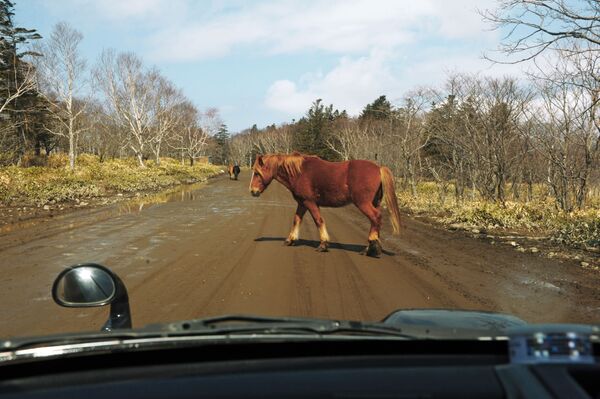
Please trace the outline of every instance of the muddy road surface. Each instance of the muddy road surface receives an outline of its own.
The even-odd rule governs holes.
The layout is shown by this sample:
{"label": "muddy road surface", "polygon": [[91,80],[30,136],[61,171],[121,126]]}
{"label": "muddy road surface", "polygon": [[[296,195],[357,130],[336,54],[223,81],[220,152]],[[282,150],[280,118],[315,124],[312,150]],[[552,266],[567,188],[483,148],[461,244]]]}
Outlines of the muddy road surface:
{"label": "muddy road surface", "polygon": [[82,262],[96,262],[108,266],[121,276],[128,288],[134,327],[155,323],[227,314],[281,315],[366,320],[378,320],[398,308],[448,308],[479,309],[511,313],[531,322],[598,322],[600,318],[600,273],[582,269],[574,262],[546,259],[538,254],[520,253],[507,246],[498,246],[405,217],[400,236],[392,236],[389,219],[385,213],[382,245],[389,253],[377,260],[359,255],[366,242],[369,223],[353,206],[323,211],[332,242],[329,253],[317,253],[318,233],[309,215],[305,215],[299,246],[285,247],[283,242],[291,226],[295,203],[285,188],[274,182],[260,198],[252,198],[248,191],[248,176],[243,174],[240,181],[231,181],[223,177],[167,195],[102,208],[75,212],[48,220],[2,229],[0,235],[0,337],[31,335],[99,329],[107,317],[108,308],[66,309],[53,304],[50,291],[54,278],[65,266]]}

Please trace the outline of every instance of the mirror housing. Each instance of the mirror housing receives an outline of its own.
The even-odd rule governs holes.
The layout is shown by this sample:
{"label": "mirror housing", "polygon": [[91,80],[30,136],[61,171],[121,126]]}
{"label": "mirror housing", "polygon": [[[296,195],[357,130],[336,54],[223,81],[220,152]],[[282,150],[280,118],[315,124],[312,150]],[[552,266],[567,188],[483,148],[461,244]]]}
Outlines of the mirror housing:
{"label": "mirror housing", "polygon": [[102,328],[103,331],[111,331],[115,329],[131,328],[132,326],[127,290],[121,279],[109,269],[101,265],[92,263],[73,265],[60,272],[55,280],[52,289],[52,295],[54,300],[58,305],[66,307],[96,307],[111,304],[109,318]]}

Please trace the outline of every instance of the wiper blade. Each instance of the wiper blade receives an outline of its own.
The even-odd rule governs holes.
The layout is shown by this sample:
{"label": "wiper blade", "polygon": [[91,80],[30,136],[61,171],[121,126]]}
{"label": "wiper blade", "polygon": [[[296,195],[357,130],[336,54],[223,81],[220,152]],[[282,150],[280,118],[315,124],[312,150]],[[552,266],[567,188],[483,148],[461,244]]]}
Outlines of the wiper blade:
{"label": "wiper blade", "polygon": [[143,334],[133,331],[121,331],[117,330],[112,332],[99,332],[77,333],[73,333],[36,337],[30,337],[0,340],[0,352],[25,348],[40,347],[54,345],[64,345],[75,344],[85,342],[89,343],[120,340],[124,340],[138,338]]}
{"label": "wiper blade", "polygon": [[84,343],[88,343],[118,340],[122,342],[143,338],[153,338],[185,336],[206,336],[270,335],[310,335],[314,336],[323,335],[339,335],[380,337],[385,336],[412,339],[417,337],[403,333],[400,329],[377,323],[367,323],[351,321],[340,321],[323,319],[262,317],[258,316],[230,315],[224,316],[171,323],[149,325],[141,329],[127,330],[115,330],[108,332],[73,333],[39,337],[29,337],[5,340],[0,340],[0,352],[27,348]]}
{"label": "wiper blade", "polygon": [[188,335],[221,334],[286,334],[337,335],[363,335],[390,336],[408,338],[416,338],[413,336],[405,334],[397,328],[379,323],[367,323],[352,321],[343,321],[319,319],[313,319],[282,317],[283,318],[239,315],[229,315],[223,316],[150,326],[143,330],[167,332],[170,336],[182,334]]}

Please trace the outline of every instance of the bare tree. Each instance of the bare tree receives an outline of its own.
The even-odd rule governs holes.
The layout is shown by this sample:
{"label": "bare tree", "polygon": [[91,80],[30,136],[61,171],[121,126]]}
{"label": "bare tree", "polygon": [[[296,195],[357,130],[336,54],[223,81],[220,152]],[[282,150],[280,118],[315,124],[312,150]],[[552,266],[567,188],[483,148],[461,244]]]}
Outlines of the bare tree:
{"label": "bare tree", "polygon": [[[24,129],[22,130],[23,118],[14,118],[14,106],[22,96],[26,96],[35,92],[37,88],[37,83],[35,77],[35,69],[31,63],[23,61],[17,57],[16,52],[11,52],[10,56],[12,60],[8,69],[4,74],[11,74],[5,80],[2,92],[0,96],[0,114],[3,122],[0,126],[0,151],[5,151],[6,149],[14,146],[16,148],[21,147],[20,154],[22,156],[25,150],[26,140]],[[7,145],[7,143],[13,143],[13,145]],[[14,133],[20,130],[18,134]]]}
{"label": "bare tree", "polygon": [[360,148],[364,146],[368,140],[369,131],[368,126],[361,126],[357,121],[348,119],[344,121],[336,127],[335,134],[327,137],[325,141],[326,145],[344,161],[360,157]]}
{"label": "bare tree", "polygon": [[4,113],[7,108],[17,99],[27,93],[34,91],[37,87],[35,69],[32,63],[21,61],[18,60],[15,53],[10,73],[12,74],[11,81],[13,83],[6,87],[6,92],[0,97],[0,114]]}
{"label": "bare tree", "polygon": [[[54,135],[67,138],[69,143],[69,167],[74,170],[78,136],[86,127],[79,123],[80,118],[86,109],[87,101],[84,91],[87,84],[84,74],[86,65],[84,60],[79,53],[79,46],[83,38],[83,34],[63,22],[55,25],[48,41],[35,49],[44,56],[35,58],[41,90],[49,104],[49,111],[59,123],[46,126],[46,129]],[[76,105],[76,97],[79,101]]]}
{"label": "bare tree", "polygon": [[505,188],[511,174],[515,174],[515,168],[522,156],[519,145],[520,139],[518,127],[524,116],[527,104],[531,101],[533,94],[527,87],[522,86],[513,78],[494,79],[489,78],[484,81],[480,90],[482,94],[480,98],[483,112],[479,119],[482,130],[478,136],[482,140],[477,142],[484,154],[484,160],[493,175],[492,185],[487,187],[486,195],[493,194],[498,201],[504,202],[506,198]]}
{"label": "bare tree", "polygon": [[[485,12],[483,16],[498,28],[510,28],[509,33],[500,49],[513,58],[508,62],[520,62],[524,60],[534,59],[538,70],[532,74],[540,89],[547,120],[539,123],[540,115],[533,113],[532,117],[538,121],[536,127],[545,134],[537,133],[537,144],[542,147],[541,155],[548,160],[548,182],[561,209],[570,210],[573,206],[582,207],[587,196],[589,180],[597,160],[600,143],[600,119],[598,112],[600,97],[600,2],[593,0],[566,1],[562,0],[514,0],[500,2],[498,10]],[[572,196],[567,191],[573,191]]]}
{"label": "bare tree", "polygon": [[429,89],[419,89],[407,94],[404,99],[402,106],[390,115],[393,119],[392,130],[392,136],[395,143],[397,161],[402,166],[402,170],[405,178],[405,182],[410,185],[413,197],[417,195],[417,181],[418,171],[421,167],[420,160],[420,156],[423,148],[429,143],[430,137],[430,132],[424,127],[424,115],[434,96],[434,92]]}
{"label": "bare tree", "polygon": [[199,121],[200,116],[196,107],[191,103],[187,101],[177,105],[174,111],[179,114],[175,131],[171,141],[171,147],[179,151],[183,157],[187,157],[190,161],[190,165],[193,166],[195,159],[204,154],[209,136],[200,126]]}
{"label": "bare tree", "polygon": [[231,155],[232,159],[240,164],[240,165],[251,166],[253,160],[254,140],[252,136],[257,134],[249,131],[245,131],[233,136],[232,136],[230,145]]}
{"label": "bare tree", "polygon": [[290,126],[286,124],[279,127],[274,126],[268,127],[260,134],[252,135],[253,145],[259,153],[291,153],[293,148],[292,133]]}
{"label": "bare tree", "polygon": [[123,135],[123,130],[119,125],[115,124],[114,119],[110,116],[102,103],[95,99],[88,103],[86,111],[82,117],[89,128],[83,132],[79,140],[81,150],[88,153],[98,155],[101,162],[107,157],[117,157],[122,151]]}
{"label": "bare tree", "polygon": [[201,113],[199,119],[201,128],[205,131],[207,135],[212,136],[216,134],[223,123],[222,119],[217,108],[212,107]]}
{"label": "bare tree", "polygon": [[111,114],[116,122],[124,127],[127,132],[124,145],[131,149],[141,168],[145,167],[143,159],[153,137],[152,132],[154,97],[153,90],[156,86],[158,75],[155,71],[147,71],[144,67],[141,59],[132,53],[122,53],[117,56],[113,50],[105,50],[102,54],[94,73],[97,84],[104,94]]}
{"label": "bare tree", "polygon": [[[430,132],[431,136],[426,152],[426,160],[428,169],[434,179],[443,182],[452,180],[454,184],[454,196],[457,203],[461,202],[469,179],[472,160],[469,156],[469,141],[467,131],[464,124],[463,104],[465,104],[468,81],[467,77],[463,75],[450,75],[447,80],[445,89],[446,93],[445,98],[436,101],[427,116],[426,129]],[[441,196],[445,196],[444,192]]]}
{"label": "bare tree", "polygon": [[174,133],[174,129],[178,126],[182,113],[178,108],[184,102],[184,97],[180,90],[175,87],[169,80],[159,75],[150,80],[154,84],[153,93],[152,114],[153,118],[152,125],[152,136],[149,142],[150,147],[155,157],[156,164],[160,165],[160,155],[162,146],[165,139],[168,135]]}
{"label": "bare tree", "polygon": [[566,211],[572,211],[575,207],[582,209],[585,205],[589,184],[589,179],[593,169],[598,165],[599,148],[595,132],[594,122],[590,116],[592,111],[587,106],[587,94],[585,89],[548,81],[537,82],[540,93],[540,103],[529,110],[529,117],[536,126],[532,131],[535,139],[534,143],[547,165],[546,181],[559,208]]}
{"label": "bare tree", "polygon": [[[600,99],[600,4],[597,0],[577,0],[573,1],[557,0],[501,0],[496,10],[482,12],[483,17],[497,28],[510,29],[500,47],[501,51],[509,56],[509,61],[493,61],[515,63],[533,59],[538,71],[532,73],[536,79],[543,79],[579,87],[585,87],[589,93],[589,108],[596,108]],[[560,68],[560,74],[553,71],[556,67]],[[596,126],[600,133],[600,127],[597,121]],[[539,56],[547,53],[545,59]]]}
{"label": "bare tree", "polygon": [[449,77],[446,88],[448,92],[446,99],[436,105],[427,117],[427,129],[431,131],[432,137],[427,151],[433,158],[428,164],[429,171],[442,179],[443,165],[454,180],[456,200],[461,202],[466,185],[470,182],[473,195],[477,191],[486,199],[504,202],[506,198],[506,185],[511,182],[514,193],[524,176],[520,169],[532,145],[522,136],[520,128],[525,119],[525,111],[533,96],[532,91],[512,78],[496,79],[465,75],[455,75]]}
{"label": "bare tree", "polygon": [[[596,0],[578,0],[574,1],[556,0],[498,0],[499,6],[496,10],[487,10],[481,13],[485,20],[489,21],[498,29],[508,29],[508,34],[501,45],[500,50],[509,55],[516,56],[511,62],[519,62],[535,58],[547,50],[564,50],[572,52],[587,51],[593,51],[597,53],[600,49],[600,3]],[[574,48],[573,43],[578,43],[582,44]]]}

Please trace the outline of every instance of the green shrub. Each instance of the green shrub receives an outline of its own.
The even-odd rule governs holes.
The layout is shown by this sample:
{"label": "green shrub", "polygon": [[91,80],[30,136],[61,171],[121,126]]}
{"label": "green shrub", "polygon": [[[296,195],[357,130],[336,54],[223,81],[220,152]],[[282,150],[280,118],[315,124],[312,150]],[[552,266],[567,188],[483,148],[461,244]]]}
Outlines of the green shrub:
{"label": "green shrub", "polygon": [[595,215],[591,215],[588,217],[582,216],[578,216],[570,220],[565,220],[562,226],[560,226],[552,236],[552,240],[559,243],[571,246],[583,248],[587,247],[600,248],[600,211]]}

